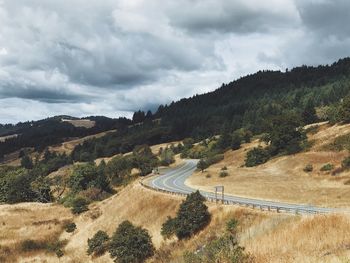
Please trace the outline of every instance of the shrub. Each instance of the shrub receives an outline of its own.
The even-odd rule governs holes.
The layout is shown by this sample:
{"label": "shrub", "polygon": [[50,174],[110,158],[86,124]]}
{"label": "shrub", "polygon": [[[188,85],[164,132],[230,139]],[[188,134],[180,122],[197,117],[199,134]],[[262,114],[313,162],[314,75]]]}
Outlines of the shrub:
{"label": "shrub", "polygon": [[239,150],[237,149],[241,148],[241,140],[242,140],[241,136],[239,136],[236,132],[234,133],[233,134],[231,140],[231,149],[234,150]]}
{"label": "shrub", "polygon": [[197,165],[197,168],[203,173],[205,169],[207,169],[209,166],[206,160],[202,159],[200,159]]}
{"label": "shrub", "polygon": [[312,172],[313,170],[313,165],[312,164],[308,164],[304,167],[303,171],[304,169],[304,172]]}
{"label": "shrub", "polygon": [[75,231],[77,227],[75,223],[69,223],[65,225],[65,231],[69,233],[71,233]]}
{"label": "shrub", "polygon": [[96,232],[94,236],[90,239],[88,239],[88,247],[87,254],[90,255],[92,254],[96,256],[99,255],[103,255],[106,251],[108,247],[108,242],[110,238],[109,237],[106,232],[99,230],[101,231]]}
{"label": "shrub", "polygon": [[81,197],[76,197],[72,202],[72,210],[73,214],[79,214],[89,210],[88,207],[88,202],[85,198]]}
{"label": "shrub", "polygon": [[119,225],[112,238],[110,243],[109,250],[111,257],[114,258],[114,261],[120,263],[126,263],[135,262],[139,263],[143,262],[150,257],[154,255],[155,248],[153,246],[151,238],[147,230],[137,227],[133,226],[129,221],[124,221]]}
{"label": "shrub", "polygon": [[261,147],[256,147],[258,148],[253,148],[253,149],[247,152],[246,161],[245,159],[245,164],[247,167],[251,167],[259,165],[264,163],[268,161],[270,157],[268,150]]}
{"label": "shrub", "polygon": [[220,169],[223,171],[224,171],[228,170],[227,166],[225,166]]}
{"label": "shrub", "polygon": [[330,171],[334,169],[334,165],[332,164],[326,164],[322,166],[320,170],[321,171]]}
{"label": "shrub", "polygon": [[62,250],[60,249],[59,249],[55,252],[57,257],[60,258],[64,256],[64,254]]}
{"label": "shrub", "polygon": [[101,189],[95,187],[91,187],[87,189],[80,192],[79,191],[79,196],[80,196],[87,200],[91,202],[94,201],[101,201],[102,199],[102,195],[103,191],[101,191]]}
{"label": "shrub", "polygon": [[21,242],[21,250],[25,252],[38,250],[42,250],[46,248],[46,247],[45,243],[42,242],[29,239]]}
{"label": "shrub", "polygon": [[169,238],[174,234],[175,234],[177,227],[177,223],[176,218],[172,218],[168,216],[167,221],[162,225],[161,234],[165,239]]}
{"label": "shrub", "polygon": [[347,169],[349,169],[350,167],[350,156],[349,156],[345,158],[344,158],[342,162],[342,168]]}
{"label": "shrub", "polygon": [[222,171],[219,173],[219,177],[223,177],[221,178],[226,177],[229,175],[227,171]]}
{"label": "shrub", "polygon": [[225,234],[212,240],[208,243],[203,246],[201,250],[195,252],[184,252],[183,258],[185,263],[205,263],[220,262],[243,263],[253,262],[253,258],[248,254],[245,253],[243,247],[239,246],[236,235],[237,235],[237,227],[238,223],[234,218],[227,223],[227,229]]}
{"label": "shrub", "polygon": [[167,231],[163,234],[167,234],[164,236],[170,237],[174,232],[179,239],[188,238],[201,230],[209,223],[210,219],[210,215],[208,211],[208,207],[204,204],[205,198],[197,191],[187,196],[180,206],[175,219],[167,220],[163,225],[162,230],[163,228]]}

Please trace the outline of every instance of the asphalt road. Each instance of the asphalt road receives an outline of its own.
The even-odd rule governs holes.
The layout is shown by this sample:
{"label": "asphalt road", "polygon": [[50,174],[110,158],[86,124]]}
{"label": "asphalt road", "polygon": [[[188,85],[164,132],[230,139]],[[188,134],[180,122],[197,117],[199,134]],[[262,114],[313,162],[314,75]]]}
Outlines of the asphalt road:
{"label": "asphalt road", "polygon": [[[197,190],[186,185],[185,182],[187,178],[191,176],[196,169],[196,167],[198,160],[185,160],[183,164],[175,168],[167,169],[159,175],[153,177],[148,181],[147,185],[156,190],[162,190],[168,192],[180,194],[188,194]],[[225,194],[224,198],[224,202],[228,204],[236,204],[257,207],[266,210],[270,209],[294,213],[325,213],[342,212],[338,209],[318,207],[310,205],[295,204],[271,201],[248,198]],[[215,199],[215,193],[212,192],[200,191],[203,196],[210,200]],[[214,185],[213,190],[214,192]]]}

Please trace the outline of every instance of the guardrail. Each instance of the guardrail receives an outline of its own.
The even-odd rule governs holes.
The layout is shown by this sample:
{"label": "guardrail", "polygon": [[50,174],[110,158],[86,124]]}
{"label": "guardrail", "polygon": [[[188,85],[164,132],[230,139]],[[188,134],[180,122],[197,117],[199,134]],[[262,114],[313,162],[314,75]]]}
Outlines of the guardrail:
{"label": "guardrail", "polygon": [[[297,214],[327,214],[327,212],[320,211],[314,210],[316,209],[300,208],[290,208],[281,206],[271,205],[258,204],[246,202],[227,200],[216,199],[212,197],[209,197],[203,196],[207,201],[212,202],[219,203],[219,202],[225,205],[237,205],[245,207],[253,208],[254,209],[258,208],[262,211],[274,211],[278,213],[283,212]],[[155,175],[151,175],[140,180],[140,183],[144,188],[155,191],[172,195],[173,195],[185,197],[190,194],[189,193],[185,193],[175,192],[155,187],[153,187],[145,183],[144,182],[145,178],[146,180]]]}

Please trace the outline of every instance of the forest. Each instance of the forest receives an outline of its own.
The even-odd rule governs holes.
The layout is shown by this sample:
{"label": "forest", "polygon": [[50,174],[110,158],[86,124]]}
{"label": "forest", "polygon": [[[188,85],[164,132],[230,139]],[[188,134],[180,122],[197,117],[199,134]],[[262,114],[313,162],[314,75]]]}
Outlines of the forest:
{"label": "forest", "polygon": [[[275,119],[284,116],[294,117],[301,125],[314,122],[318,119],[325,120],[337,121],[337,106],[343,97],[349,94],[350,88],[350,58],[345,58],[331,65],[314,67],[304,66],[284,71],[260,71],[227,84],[223,84],[219,89],[209,93],[195,96],[165,105],[161,105],[155,113],[139,111],[135,112],[132,121],[134,125],[125,130],[110,134],[102,138],[91,140],[76,148],[73,154],[73,160],[84,160],[131,151],[134,146],[145,143],[161,143],[167,141],[173,141],[191,137],[197,141],[215,135],[220,134],[225,130],[232,132],[242,128],[256,134],[261,134],[270,131]],[[317,116],[313,113],[317,108]]]}

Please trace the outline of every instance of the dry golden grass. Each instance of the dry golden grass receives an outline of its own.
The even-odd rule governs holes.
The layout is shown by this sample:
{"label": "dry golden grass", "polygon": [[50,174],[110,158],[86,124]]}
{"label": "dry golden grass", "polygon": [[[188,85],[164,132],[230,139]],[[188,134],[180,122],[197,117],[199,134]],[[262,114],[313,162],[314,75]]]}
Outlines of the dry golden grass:
{"label": "dry golden grass", "polygon": [[[248,251],[254,255],[257,263],[274,262],[278,263],[287,262],[308,262],[312,263],[325,262],[349,262],[350,254],[350,220],[348,216],[342,215],[330,215],[326,216],[300,217],[295,217],[280,221],[277,221],[273,227],[267,231],[263,231],[259,234],[247,239],[242,242],[246,247]],[[256,224],[252,229],[262,227]]]}
{"label": "dry golden grass", "polygon": [[[58,205],[31,203],[22,203],[24,204],[8,205],[0,205],[0,262],[15,262],[20,261],[28,262],[32,259],[39,256],[41,258],[44,256],[39,254],[44,252],[42,251],[28,252],[23,252],[21,248],[21,242],[28,239],[47,242],[57,240],[63,230],[63,227],[66,222],[73,219],[69,210]],[[47,255],[43,257],[55,258],[57,256]]]}
{"label": "dry golden grass", "polygon": [[91,128],[95,126],[96,122],[94,121],[92,121],[88,119],[68,120],[70,119],[62,119],[62,122],[67,122],[72,124],[73,126],[78,127]]}
{"label": "dry golden grass", "polygon": [[[310,139],[315,141],[314,147],[308,152],[298,154],[290,156],[285,156],[273,159],[265,164],[251,168],[241,167],[243,166],[247,150],[258,145],[257,141],[245,145],[239,150],[226,152],[224,160],[219,163],[212,166],[204,173],[198,172],[187,181],[187,184],[207,190],[212,192],[215,185],[224,185],[226,193],[242,196],[270,200],[275,200],[305,204],[309,204],[333,207],[348,207],[350,202],[350,187],[343,183],[350,178],[350,172],[346,171],[337,176],[333,176],[329,173],[319,171],[324,164],[331,163],[340,168],[342,159],[349,154],[345,151],[341,152],[325,152],[319,151],[319,146],[332,141],[338,134],[342,134],[350,132],[350,125],[328,127],[330,126],[323,124],[317,133],[310,136]],[[220,179],[219,175],[221,168],[227,165],[229,176]],[[310,174],[303,171],[307,164],[312,164],[314,169]],[[211,178],[206,178],[209,173]]]}
{"label": "dry golden grass", "polygon": [[55,255],[46,254],[44,250],[33,253],[17,253],[20,241],[38,236],[38,240],[49,240],[58,236],[62,231],[62,222],[71,218],[70,211],[58,205],[23,204],[1,206],[1,218],[6,219],[5,226],[1,226],[0,249],[0,256],[6,255],[10,262],[113,262],[108,253],[101,257],[93,258],[86,255],[87,239],[91,237],[99,230],[104,230],[111,236],[118,225],[124,220],[129,220],[136,225],[142,226],[148,230],[158,251],[155,257],[149,262],[182,262],[183,252],[187,250],[194,251],[216,237],[222,235],[229,219],[234,218],[240,222],[238,227],[240,243],[246,247],[246,251],[252,254],[256,258],[256,263],[275,262],[291,263],[296,262],[346,262],[341,260],[349,256],[350,240],[350,221],[348,216],[343,215],[313,216],[307,217],[265,212],[233,206],[227,206],[208,203],[212,219],[209,225],[202,231],[189,240],[177,242],[175,239],[164,241],[160,234],[161,226],[168,216],[174,216],[178,208],[182,198],[156,192],[142,188],[138,182],[134,182],[109,199],[91,205],[89,211],[72,219],[77,225],[77,230],[73,233],[63,232],[60,236],[60,240],[67,240],[67,244],[64,248],[65,255],[59,260]]}
{"label": "dry golden grass", "polygon": [[[90,211],[76,218],[77,230],[73,235],[64,233],[61,238],[70,240],[65,249],[66,255],[63,259],[69,262],[90,262],[91,258],[86,255],[87,243],[87,239],[92,237],[98,230],[104,230],[111,236],[117,227],[123,220],[130,220],[133,224],[141,226],[147,229],[151,235],[155,246],[159,247],[162,242],[162,238],[160,234],[161,226],[166,219],[168,215],[173,217],[182,199],[178,197],[161,194],[145,189],[140,186],[138,182],[135,182],[120,191],[120,193],[90,207]],[[108,254],[93,260],[93,262],[112,262]]]}

